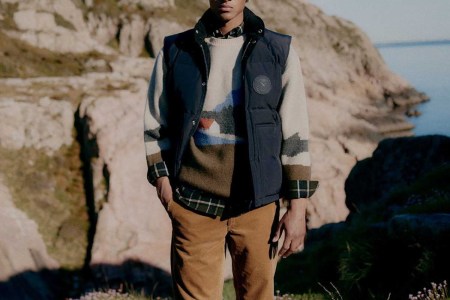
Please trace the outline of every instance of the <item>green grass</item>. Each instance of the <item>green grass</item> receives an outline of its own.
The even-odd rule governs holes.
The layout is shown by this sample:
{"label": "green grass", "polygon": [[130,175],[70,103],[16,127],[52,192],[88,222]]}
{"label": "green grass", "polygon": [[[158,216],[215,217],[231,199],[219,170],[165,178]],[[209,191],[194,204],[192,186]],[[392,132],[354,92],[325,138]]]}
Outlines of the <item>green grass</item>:
{"label": "green grass", "polygon": [[[146,296],[143,294],[136,291],[123,292],[119,291],[111,290],[106,290],[104,291],[100,291],[88,294],[91,298],[88,299],[99,300],[158,300],[156,299],[164,300],[168,300],[173,298],[162,298],[158,297]],[[275,300],[326,300],[330,298],[322,294],[317,294],[309,293],[300,295],[298,294],[280,294],[278,291],[275,296]],[[223,296],[223,300],[235,300],[236,296],[234,291],[233,282],[232,280],[227,280],[224,284]]]}
{"label": "green grass", "polygon": [[431,171],[419,178],[410,185],[397,188],[396,190],[392,192],[388,200],[389,203],[402,204],[408,204],[402,211],[404,213],[411,213],[415,214],[426,213],[450,213],[450,163],[447,163]]}
{"label": "green grass", "polygon": [[231,300],[236,299],[236,296],[233,283],[233,280],[228,280],[224,282],[223,296],[223,300]]}

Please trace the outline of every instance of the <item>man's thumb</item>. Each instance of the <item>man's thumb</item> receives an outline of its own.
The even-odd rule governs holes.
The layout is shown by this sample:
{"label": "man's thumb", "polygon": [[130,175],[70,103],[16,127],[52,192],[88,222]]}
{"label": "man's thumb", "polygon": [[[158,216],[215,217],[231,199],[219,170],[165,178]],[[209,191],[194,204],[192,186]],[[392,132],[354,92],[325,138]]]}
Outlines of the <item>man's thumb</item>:
{"label": "man's thumb", "polygon": [[272,239],[272,242],[277,242],[279,240],[281,233],[282,224],[281,221],[279,225],[278,225],[274,235]]}

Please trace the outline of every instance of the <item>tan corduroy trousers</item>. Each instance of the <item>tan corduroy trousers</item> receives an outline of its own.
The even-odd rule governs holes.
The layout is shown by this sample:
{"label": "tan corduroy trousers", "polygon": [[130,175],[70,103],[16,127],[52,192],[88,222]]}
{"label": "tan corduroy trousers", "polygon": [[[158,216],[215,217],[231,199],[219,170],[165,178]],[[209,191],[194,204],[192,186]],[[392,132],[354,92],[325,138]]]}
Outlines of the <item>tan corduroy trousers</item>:
{"label": "tan corduroy trousers", "polygon": [[277,225],[279,213],[279,202],[272,203],[235,217],[225,218],[205,216],[189,210],[172,200],[168,206],[168,213],[172,220],[173,232],[172,236],[171,259],[172,276],[175,299],[217,300],[222,299],[224,276],[225,249],[228,247],[232,260],[232,266],[235,290],[237,299],[264,300],[274,298],[274,276],[276,265],[276,244],[270,242],[271,236]]}

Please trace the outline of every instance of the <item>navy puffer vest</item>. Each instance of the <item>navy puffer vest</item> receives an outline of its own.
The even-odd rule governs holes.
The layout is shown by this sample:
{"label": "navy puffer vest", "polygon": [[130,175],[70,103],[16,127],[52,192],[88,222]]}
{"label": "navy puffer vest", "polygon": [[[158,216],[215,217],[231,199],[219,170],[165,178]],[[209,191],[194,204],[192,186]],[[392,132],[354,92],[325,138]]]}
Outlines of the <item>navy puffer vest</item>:
{"label": "navy puffer vest", "polygon": [[[245,31],[247,36],[244,46],[242,66],[247,136],[248,136],[248,152],[254,192],[253,207],[257,207],[279,199],[282,186],[282,170],[280,156],[282,137],[280,117],[278,111],[280,104],[282,92],[282,76],[289,51],[291,37],[265,29],[262,20],[246,8],[244,12]],[[170,105],[169,111],[168,130],[172,145],[171,151],[167,152],[163,158],[168,165],[172,180],[176,180],[181,164],[183,154],[189,142],[197,127],[206,94],[206,86],[209,72],[210,60],[208,48],[204,40],[206,36],[205,20],[211,12],[207,11],[194,28],[185,32],[164,38],[164,53],[167,70],[166,89]]]}

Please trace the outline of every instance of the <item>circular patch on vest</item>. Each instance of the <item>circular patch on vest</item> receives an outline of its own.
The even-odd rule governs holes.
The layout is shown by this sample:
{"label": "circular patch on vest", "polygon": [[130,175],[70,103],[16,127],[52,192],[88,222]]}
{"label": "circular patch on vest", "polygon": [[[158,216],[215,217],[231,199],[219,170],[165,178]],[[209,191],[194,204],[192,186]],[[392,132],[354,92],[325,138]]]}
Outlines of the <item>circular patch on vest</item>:
{"label": "circular patch on vest", "polygon": [[258,75],[253,81],[253,89],[259,94],[263,95],[267,94],[271,91],[272,87],[272,85],[271,81],[268,76],[262,75]]}

